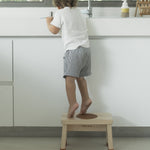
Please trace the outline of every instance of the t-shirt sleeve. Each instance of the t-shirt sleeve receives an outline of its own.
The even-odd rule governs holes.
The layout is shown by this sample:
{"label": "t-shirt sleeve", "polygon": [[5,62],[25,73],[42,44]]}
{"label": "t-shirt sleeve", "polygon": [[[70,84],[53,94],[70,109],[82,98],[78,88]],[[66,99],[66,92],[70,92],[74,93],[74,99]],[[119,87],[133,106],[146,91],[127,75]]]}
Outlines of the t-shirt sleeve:
{"label": "t-shirt sleeve", "polygon": [[54,18],[51,23],[51,25],[53,25],[59,28],[61,28],[62,23],[61,22],[61,16],[59,11],[56,11]]}

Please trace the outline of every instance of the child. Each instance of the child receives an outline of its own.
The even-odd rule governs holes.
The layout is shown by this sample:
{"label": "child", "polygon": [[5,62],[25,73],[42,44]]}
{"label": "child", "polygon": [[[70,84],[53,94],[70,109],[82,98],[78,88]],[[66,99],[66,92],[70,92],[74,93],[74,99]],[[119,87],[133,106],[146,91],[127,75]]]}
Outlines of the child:
{"label": "child", "polygon": [[64,59],[64,76],[66,84],[66,91],[68,99],[69,104],[70,104],[68,112],[68,118],[72,118],[73,117],[76,110],[79,106],[78,102],[77,104],[75,89],[76,91],[75,81],[76,79],[82,98],[82,103],[81,107],[80,114],[85,114],[90,105],[91,105],[92,101],[89,97],[86,80],[85,81],[84,76],[87,76],[91,74],[91,57],[90,53],[89,42],[85,18],[81,15],[80,10],[76,7],[77,1],[78,0],[54,0],[54,4],[58,9],[55,14],[55,17],[47,17],[46,19],[48,28],[53,34],[57,34],[60,30],[61,28],[62,32],[62,37],[64,45],[65,52]]}

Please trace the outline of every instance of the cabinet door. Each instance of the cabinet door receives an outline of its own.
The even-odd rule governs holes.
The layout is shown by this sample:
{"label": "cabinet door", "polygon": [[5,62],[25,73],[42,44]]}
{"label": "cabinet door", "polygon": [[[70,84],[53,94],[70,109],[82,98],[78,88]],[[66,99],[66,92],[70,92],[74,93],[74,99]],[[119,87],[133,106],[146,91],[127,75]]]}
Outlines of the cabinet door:
{"label": "cabinet door", "polygon": [[15,100],[15,126],[55,126],[60,125],[60,120],[62,113],[63,113],[67,103],[65,91],[64,79],[62,78],[63,74],[63,56],[64,52],[62,43],[60,38],[43,38],[41,39],[18,39],[14,40],[14,74],[14,94]]}
{"label": "cabinet door", "polygon": [[0,81],[12,81],[12,40],[6,39],[0,39]]}
{"label": "cabinet door", "polygon": [[0,126],[12,126],[13,124],[13,116],[12,101],[12,87],[10,86],[0,86]]}
{"label": "cabinet door", "polygon": [[150,114],[150,108],[149,110],[150,102],[150,57],[150,53],[149,48],[150,38],[144,37],[146,38],[124,37],[109,37],[91,40],[92,68],[92,75],[88,80],[90,91],[93,95],[94,103],[92,106],[92,112],[109,112],[113,114],[114,126],[150,126],[150,118],[145,114]]}

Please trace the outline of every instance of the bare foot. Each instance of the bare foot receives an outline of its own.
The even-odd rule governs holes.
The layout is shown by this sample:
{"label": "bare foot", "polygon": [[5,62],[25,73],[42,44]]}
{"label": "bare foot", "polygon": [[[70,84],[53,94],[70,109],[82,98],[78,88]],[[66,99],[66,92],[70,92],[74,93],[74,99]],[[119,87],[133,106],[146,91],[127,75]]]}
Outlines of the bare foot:
{"label": "bare foot", "polygon": [[77,104],[76,102],[74,105],[69,107],[68,114],[68,118],[72,118],[73,117],[76,110],[79,106],[78,102]]}
{"label": "bare foot", "polygon": [[87,110],[92,103],[92,101],[93,100],[89,99],[84,103],[82,103],[81,107],[80,114],[86,114]]}

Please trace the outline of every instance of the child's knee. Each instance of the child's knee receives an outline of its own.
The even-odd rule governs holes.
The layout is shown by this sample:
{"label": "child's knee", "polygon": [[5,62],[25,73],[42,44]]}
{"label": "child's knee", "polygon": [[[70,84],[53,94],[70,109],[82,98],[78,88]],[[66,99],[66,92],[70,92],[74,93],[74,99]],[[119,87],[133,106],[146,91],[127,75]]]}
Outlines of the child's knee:
{"label": "child's knee", "polygon": [[66,75],[66,79],[65,77],[66,81],[71,82],[75,82],[76,78],[75,77],[67,76]]}
{"label": "child's knee", "polygon": [[77,78],[77,81],[80,82],[85,81],[84,77],[81,77]]}

